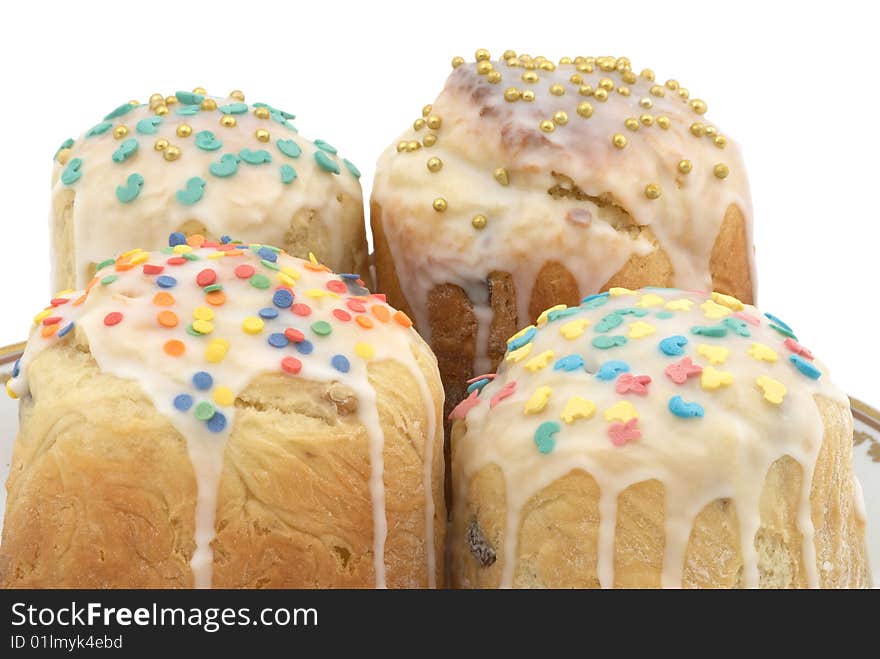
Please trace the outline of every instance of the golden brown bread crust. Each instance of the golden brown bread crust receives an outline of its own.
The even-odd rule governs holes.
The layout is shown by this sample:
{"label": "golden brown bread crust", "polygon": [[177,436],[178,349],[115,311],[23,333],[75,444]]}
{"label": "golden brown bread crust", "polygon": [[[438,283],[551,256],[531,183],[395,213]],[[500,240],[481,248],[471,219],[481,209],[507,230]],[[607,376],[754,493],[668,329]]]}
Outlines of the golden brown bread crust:
{"label": "golden brown bread crust", "polygon": [[[552,588],[597,587],[598,504],[600,491],[593,477],[576,469],[535,494],[526,505],[520,519],[514,586]],[[819,580],[823,588],[870,587],[870,578],[866,555],[864,522],[858,518],[853,502],[851,461],[852,443],[852,421],[844,405],[817,395],[815,400],[824,423],[824,435],[813,478],[810,497]],[[454,519],[451,531],[451,579],[453,587],[498,587],[503,567],[507,508],[504,476],[497,465],[489,464],[474,475],[468,484],[464,515]],[[774,463],[765,478],[760,503],[760,528],[755,538],[761,588],[798,588],[806,585],[797,512],[803,475],[802,465],[786,455]],[[664,487],[660,481],[652,480],[631,485],[618,498],[614,553],[614,587],[659,587],[662,570],[665,541]],[[685,555],[682,586],[686,588],[742,587],[743,562],[736,500],[719,499],[710,503],[695,517]],[[497,559],[485,568],[467,546],[467,526],[475,522]],[[467,429],[465,420],[452,427],[453,460],[457,445]]]}
{"label": "golden brown bread crust", "polygon": [[[183,437],[147,399],[137,383],[101,373],[85,346],[62,345],[47,349],[30,364],[28,374],[32,395],[22,399],[20,433],[14,449],[0,559],[0,587],[176,588],[194,585],[189,563],[194,547],[196,482]],[[372,504],[369,489],[370,465],[367,434],[354,413],[358,401],[344,385],[268,374],[256,378],[236,400],[236,421],[228,441],[218,493],[213,586],[230,588],[289,587],[374,587]],[[384,474],[388,528],[385,558],[388,587],[427,587],[425,536],[424,455],[429,411],[421,400],[418,385],[403,364],[386,361],[370,363],[369,378],[376,390],[380,422],[385,435]],[[443,584],[442,560],[446,519],[442,491],[441,387],[430,355],[423,349],[414,352],[436,404],[429,412],[435,415],[432,485],[437,584]]]}
{"label": "golden brown bread crust", "polygon": [[747,233],[747,222],[740,208],[735,205],[729,205],[726,211],[711,253],[709,266],[714,290],[733,296],[748,304],[755,304],[754,284],[750,265],[750,257],[754,250]]}

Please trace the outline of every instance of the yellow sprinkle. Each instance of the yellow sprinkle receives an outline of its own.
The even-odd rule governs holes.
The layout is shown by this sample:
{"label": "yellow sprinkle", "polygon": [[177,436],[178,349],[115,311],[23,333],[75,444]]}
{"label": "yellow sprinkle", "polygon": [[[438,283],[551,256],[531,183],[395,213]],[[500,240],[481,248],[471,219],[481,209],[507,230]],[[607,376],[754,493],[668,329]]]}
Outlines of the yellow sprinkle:
{"label": "yellow sprinkle", "polygon": [[704,390],[716,390],[722,387],[729,386],[733,381],[733,377],[731,373],[724,371],[717,370],[710,366],[708,366],[703,369],[701,376],[701,385]]}
{"label": "yellow sprinkle", "polygon": [[654,334],[656,331],[656,327],[643,321],[637,321],[628,325],[629,330],[628,334],[629,338],[636,339],[642,338]]}
{"label": "yellow sprinkle", "polygon": [[129,262],[133,265],[139,265],[147,261],[150,255],[148,252],[140,252],[134,255],[133,255]]}
{"label": "yellow sprinkle", "polygon": [[518,338],[522,336],[535,327],[534,325],[530,325],[523,328],[508,338],[507,342],[508,344]]}
{"label": "yellow sprinkle", "polygon": [[375,349],[371,344],[363,342],[357,342],[354,347],[355,354],[363,359],[368,360],[372,358],[375,354]]}
{"label": "yellow sprinkle", "polygon": [[289,266],[286,266],[281,269],[281,273],[295,280],[299,279],[301,275],[299,271],[294,268]]}
{"label": "yellow sprinkle", "polygon": [[214,311],[210,307],[200,306],[194,309],[193,313],[193,317],[198,320],[202,320],[209,321],[214,319],[215,315]]}
{"label": "yellow sprinkle", "polygon": [[283,284],[290,287],[294,286],[295,280],[291,277],[283,272],[279,272],[278,277],[279,281]]}
{"label": "yellow sprinkle", "polygon": [[567,322],[560,327],[560,332],[566,339],[573,340],[581,336],[584,332],[586,327],[590,326],[590,321],[583,319],[576,319]]}
{"label": "yellow sprinkle", "polygon": [[201,334],[208,334],[213,332],[214,327],[212,323],[206,320],[194,320],[192,324],[193,329],[197,332]]}
{"label": "yellow sprinkle", "polygon": [[721,346],[715,346],[704,344],[700,344],[697,349],[699,355],[706,357],[712,364],[724,364],[730,352],[728,348]]}
{"label": "yellow sprinkle", "polygon": [[543,326],[547,322],[549,313],[553,311],[562,310],[567,308],[567,305],[563,304],[559,304],[551,307],[543,311],[538,317],[536,323],[537,326]]}
{"label": "yellow sprinkle", "polygon": [[765,375],[758,378],[756,381],[757,386],[762,390],[765,400],[771,403],[778,405],[782,403],[787,392],[786,386],[780,382]]}
{"label": "yellow sprinkle", "polygon": [[609,294],[613,297],[626,295],[630,295],[634,296],[637,295],[636,291],[627,288],[621,287],[613,287],[609,289]]}
{"label": "yellow sprinkle", "polygon": [[772,348],[760,343],[753,343],[748,351],[748,355],[759,361],[764,361],[774,363],[778,360],[778,355]]}
{"label": "yellow sprinkle", "polygon": [[235,397],[231,389],[224,386],[219,386],[213,389],[212,395],[214,402],[221,406],[229,406],[234,403]]}
{"label": "yellow sprinkle", "polygon": [[639,416],[637,410],[635,408],[629,401],[621,400],[605,411],[604,416],[608,422],[617,421],[625,423],[634,418],[638,418]]}
{"label": "yellow sprinkle", "polygon": [[664,299],[658,295],[649,293],[642,296],[640,300],[635,306],[642,307],[651,307],[660,305],[664,303]]}
{"label": "yellow sprinkle", "polygon": [[553,358],[554,354],[553,350],[547,350],[541,353],[540,353],[524,364],[524,367],[531,372],[536,372],[546,367]]}
{"label": "yellow sprinkle", "polygon": [[553,390],[547,386],[542,386],[537,388],[533,394],[526,403],[524,409],[524,414],[531,414],[538,413],[544,410]]}
{"label": "yellow sprinkle", "polygon": [[570,424],[579,419],[589,419],[593,417],[596,409],[594,402],[583,398],[579,396],[574,396],[567,401],[562,413],[561,418],[565,423]]}
{"label": "yellow sprinkle", "polygon": [[309,251],[308,257],[310,262],[314,265],[319,265],[319,263],[317,259],[313,253]]}
{"label": "yellow sprinkle", "polygon": [[8,396],[13,400],[18,399],[18,395],[13,389],[11,384],[11,380],[7,380],[6,385],[6,391]]}
{"label": "yellow sprinkle", "polygon": [[53,296],[53,300],[55,298],[67,297],[75,292],[77,292],[72,289],[66,289],[58,292]]}
{"label": "yellow sprinkle", "polygon": [[690,311],[694,303],[692,300],[686,299],[679,299],[668,302],[665,306],[666,309],[676,311]]}
{"label": "yellow sprinkle", "polygon": [[745,305],[738,299],[735,297],[717,292],[713,292],[710,297],[713,301],[734,311],[739,311],[743,310]]}
{"label": "yellow sprinkle", "polygon": [[515,363],[519,362],[530,354],[532,347],[532,343],[528,343],[521,347],[508,353],[504,359],[508,362]]}
{"label": "yellow sprinkle", "polygon": [[225,358],[229,345],[225,340],[217,338],[210,341],[206,350],[205,355],[206,360],[211,363],[219,363]]}
{"label": "yellow sprinkle", "polygon": [[188,253],[192,252],[192,247],[186,244],[181,244],[173,246],[173,252],[176,254],[181,254]]}
{"label": "yellow sprinkle", "polygon": [[51,315],[53,309],[49,308],[42,311],[37,314],[36,315],[33,320],[34,324],[38,324],[44,319]]}
{"label": "yellow sprinkle", "polygon": [[705,317],[709,319],[715,319],[715,320],[723,318],[731,314],[732,312],[730,308],[721,305],[711,300],[707,300],[699,306],[703,309]]}
{"label": "yellow sprinkle", "polygon": [[264,322],[261,318],[254,316],[246,317],[241,325],[244,332],[254,335],[259,334],[262,330],[264,326]]}
{"label": "yellow sprinkle", "polygon": [[222,251],[218,252],[213,252],[209,254],[208,254],[207,258],[211,260],[214,260],[222,258],[226,255],[226,251]]}
{"label": "yellow sprinkle", "polygon": [[133,249],[125,252],[121,254],[121,258],[123,259],[127,259],[130,257],[143,251],[141,248],[135,248]]}
{"label": "yellow sprinkle", "polygon": [[312,288],[305,291],[305,295],[308,297],[317,299],[325,296],[329,292],[322,289]]}

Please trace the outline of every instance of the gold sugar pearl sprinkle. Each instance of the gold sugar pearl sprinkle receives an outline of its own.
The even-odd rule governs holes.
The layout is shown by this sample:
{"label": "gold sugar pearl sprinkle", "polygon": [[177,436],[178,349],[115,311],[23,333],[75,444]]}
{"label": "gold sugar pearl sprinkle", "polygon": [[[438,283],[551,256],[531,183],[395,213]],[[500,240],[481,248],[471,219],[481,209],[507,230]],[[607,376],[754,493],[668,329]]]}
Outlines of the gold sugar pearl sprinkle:
{"label": "gold sugar pearl sprinkle", "polygon": [[149,96],[149,105],[150,109],[154,109],[157,105],[164,104],[164,95],[156,93]]}
{"label": "gold sugar pearl sprinkle", "polygon": [[565,94],[565,89],[563,85],[557,83],[550,86],[549,90],[551,94],[557,96],[561,96]]}
{"label": "gold sugar pearl sprinkle", "polygon": [[655,76],[654,72],[650,69],[645,69],[640,72],[640,77],[652,82],[655,80]]}
{"label": "gold sugar pearl sprinkle", "polygon": [[610,91],[614,89],[615,85],[613,81],[609,78],[600,78],[598,85],[601,89],[605,89],[606,91]]}
{"label": "gold sugar pearl sprinkle", "polygon": [[664,115],[660,115],[662,116],[657,117],[656,122],[661,129],[668,130],[671,124],[670,118]]}
{"label": "gold sugar pearl sprinkle", "polygon": [[69,148],[65,148],[60,150],[57,154],[56,159],[61,165],[65,165],[68,161],[72,152]]}
{"label": "gold sugar pearl sprinkle", "polygon": [[713,167],[713,172],[716,178],[720,179],[724,179],[730,174],[729,168],[726,164],[722,163],[718,163]]}
{"label": "gold sugar pearl sprinkle", "polygon": [[207,93],[206,89],[202,87],[195,87],[191,92],[195,94],[199,94],[203,95]]}
{"label": "gold sugar pearl sprinkle", "polygon": [[553,121],[558,125],[564,125],[568,123],[568,116],[566,112],[562,111],[558,111],[554,114]]}
{"label": "gold sugar pearl sprinkle", "polygon": [[637,81],[637,76],[631,71],[627,71],[622,74],[622,78],[625,83],[630,84],[635,84]]}
{"label": "gold sugar pearl sprinkle", "polygon": [[645,97],[640,99],[639,104],[641,108],[645,109],[649,109],[653,107],[653,100],[647,97]]}
{"label": "gold sugar pearl sprinkle", "polygon": [[711,137],[715,136],[717,132],[717,128],[713,126],[709,125],[707,125],[704,129],[704,134],[707,136]]}
{"label": "gold sugar pearl sprinkle", "polygon": [[689,174],[692,170],[692,161],[685,159],[679,161],[678,166],[678,171],[683,174]]}
{"label": "gold sugar pearl sprinkle", "polygon": [[498,71],[494,70],[488,73],[487,77],[487,81],[492,84],[496,84],[500,82],[502,78],[502,74]]}
{"label": "gold sugar pearl sprinkle", "polygon": [[621,95],[626,97],[630,96],[631,92],[630,88],[625,86],[622,86],[617,88],[617,93]]}
{"label": "gold sugar pearl sprinkle", "polygon": [[714,144],[719,148],[725,148],[727,143],[727,139],[722,135],[718,135],[713,140]]}
{"label": "gold sugar pearl sprinkle", "polygon": [[236,126],[237,122],[235,117],[231,115],[225,115],[221,118],[220,123],[221,125],[228,128]]}
{"label": "gold sugar pearl sprinkle", "polygon": [[477,62],[477,72],[481,75],[485,75],[494,69],[490,61],[484,61]]}
{"label": "gold sugar pearl sprinkle", "polygon": [[559,65],[568,65],[572,64],[572,59],[569,57],[561,57],[559,61]]}
{"label": "gold sugar pearl sprinkle", "polygon": [[590,96],[594,94],[593,89],[591,85],[584,85],[579,88],[578,93],[583,96]]}
{"label": "gold sugar pearl sprinkle", "polygon": [[451,64],[453,69],[457,68],[462,65],[465,64],[465,60],[461,57],[457,56],[452,59]]}
{"label": "gold sugar pearl sprinkle", "polygon": [[189,137],[192,133],[192,127],[187,124],[182,124],[177,127],[176,132],[177,136],[182,138]]}
{"label": "gold sugar pearl sprinkle", "polygon": [[433,209],[437,212],[442,212],[446,211],[448,206],[447,201],[443,198],[437,198],[432,202]]}
{"label": "gold sugar pearl sprinkle", "polygon": [[695,113],[699,115],[704,115],[707,111],[707,104],[703,101],[699,99],[694,99],[690,101],[690,106]]}
{"label": "gold sugar pearl sprinkle", "polygon": [[504,168],[500,167],[495,169],[493,175],[496,181],[503,186],[507,186],[509,183],[509,176],[508,171]]}
{"label": "gold sugar pearl sprinkle", "polygon": [[690,91],[685,88],[681,88],[677,90],[678,95],[684,100],[687,100],[689,97],[689,92]]}
{"label": "gold sugar pearl sprinkle", "polygon": [[488,50],[484,49],[479,49],[475,51],[475,58],[477,62],[486,61],[490,60],[491,56]]}
{"label": "gold sugar pearl sprinkle", "polygon": [[669,90],[676,91],[679,87],[680,86],[678,81],[673,79],[670,79],[665,82],[665,85]]}
{"label": "gold sugar pearl sprinkle", "polygon": [[485,228],[487,224],[487,219],[485,215],[478,214],[473,217],[471,223],[474,228],[480,230]]}
{"label": "gold sugar pearl sprinkle", "polygon": [[[217,102],[213,99],[204,99],[201,104],[201,110],[206,111],[213,111],[217,109]],[[266,113],[268,117],[268,109]],[[257,108],[260,109],[267,109],[265,108]]]}
{"label": "gold sugar pearl sprinkle", "polygon": [[163,152],[163,156],[166,161],[173,161],[178,160],[181,154],[181,150],[177,147],[173,145],[169,145]]}
{"label": "gold sugar pearl sprinkle", "polygon": [[619,133],[612,135],[612,143],[616,148],[621,149],[625,148],[628,142],[627,138],[623,135]]}
{"label": "gold sugar pearl sprinkle", "polygon": [[554,131],[556,127],[556,125],[553,121],[549,120],[544,120],[540,122],[540,128],[543,132],[550,133]]}
{"label": "gold sugar pearl sprinkle", "polygon": [[270,118],[270,112],[268,108],[264,107],[258,107],[254,109],[254,114],[257,118],[262,119],[266,119]]}
{"label": "gold sugar pearl sprinkle", "polygon": [[167,115],[169,111],[167,106],[163,103],[162,105],[158,105],[155,109],[154,111],[156,115],[161,116]]}
{"label": "gold sugar pearl sprinkle", "polygon": [[511,102],[515,102],[520,98],[520,94],[519,90],[514,87],[508,87],[504,92],[504,97],[506,101]]}
{"label": "gold sugar pearl sprinkle", "polygon": [[532,102],[535,98],[535,94],[533,90],[524,90],[521,94],[522,100],[526,102]]}
{"label": "gold sugar pearl sprinkle", "polygon": [[437,141],[437,137],[435,134],[429,133],[423,138],[423,142],[425,147],[430,147],[434,145]]}
{"label": "gold sugar pearl sprinkle", "polygon": [[634,118],[629,118],[625,120],[624,124],[626,128],[632,131],[637,131],[639,128],[639,121]]}
{"label": "gold sugar pearl sprinkle", "polygon": [[426,104],[428,105],[423,106],[421,114],[422,114],[422,117],[428,117],[431,113],[433,108],[432,104]]}
{"label": "gold sugar pearl sprinkle", "polygon": [[428,159],[427,164],[427,169],[431,172],[437,172],[441,170],[443,163],[439,158],[433,157]]}
{"label": "gold sugar pearl sprinkle", "polygon": [[418,150],[421,149],[422,145],[417,141],[410,141],[408,142],[407,143],[407,151],[409,152],[413,152]]}
{"label": "gold sugar pearl sprinkle", "polygon": [[113,130],[113,135],[115,139],[121,139],[128,134],[128,128],[123,125],[118,125]]}
{"label": "gold sugar pearl sprinkle", "polygon": [[608,99],[608,94],[607,90],[603,89],[597,89],[592,96],[600,102],[604,102]]}
{"label": "gold sugar pearl sprinkle", "polygon": [[165,99],[165,103],[166,105],[170,105],[177,104],[178,100],[176,96],[172,95],[171,96],[167,96]]}
{"label": "gold sugar pearl sprinkle", "polygon": [[540,63],[540,67],[542,70],[549,71],[554,71],[556,67],[555,66],[552,62],[547,61]]}
{"label": "gold sugar pearl sprinkle", "polygon": [[644,193],[647,198],[653,200],[658,199],[662,194],[660,186],[656,184],[650,184],[645,187]]}
{"label": "gold sugar pearl sprinkle", "polygon": [[572,74],[569,79],[571,83],[579,85],[583,85],[583,78],[581,75],[577,74]]}
{"label": "gold sugar pearl sprinkle", "polygon": [[163,151],[168,148],[169,144],[168,139],[160,138],[155,141],[154,146],[155,151]]}
{"label": "gold sugar pearl sprinkle", "polygon": [[270,138],[270,132],[266,129],[262,129],[255,130],[255,136],[258,141],[263,142],[269,142]]}
{"label": "gold sugar pearl sprinkle", "polygon": [[538,75],[533,71],[527,71],[522,74],[521,78],[524,82],[529,83],[534,83],[538,81]]}
{"label": "gold sugar pearl sprinkle", "polygon": [[645,113],[639,116],[639,120],[643,125],[648,126],[652,126],[654,122],[654,117],[650,114]]}
{"label": "gold sugar pearl sprinkle", "polygon": [[399,141],[396,147],[397,152],[401,152],[406,151],[407,147],[407,141]]}
{"label": "gold sugar pearl sprinkle", "polygon": [[663,87],[659,85],[653,85],[649,90],[650,94],[656,97],[665,97],[665,91]]}
{"label": "gold sugar pearl sprinkle", "polygon": [[426,121],[422,118],[419,118],[414,121],[413,126],[414,130],[418,131],[424,129],[426,125]]}
{"label": "gold sugar pearl sprinkle", "polygon": [[705,133],[705,126],[701,123],[695,122],[690,125],[690,131],[694,136],[698,137],[702,137]]}
{"label": "gold sugar pearl sprinkle", "polygon": [[245,97],[244,93],[240,90],[234,90],[229,93],[229,97],[237,100],[240,102],[245,102]]}
{"label": "gold sugar pearl sprinkle", "polygon": [[578,104],[577,109],[577,114],[582,117],[589,118],[593,113],[593,106],[588,102],[585,101]]}
{"label": "gold sugar pearl sprinkle", "polygon": [[512,50],[509,49],[503,52],[502,59],[506,60],[512,58],[516,58],[516,52]]}
{"label": "gold sugar pearl sprinkle", "polygon": [[440,117],[436,115],[430,115],[426,121],[428,127],[433,130],[437,130],[441,127],[442,121]]}

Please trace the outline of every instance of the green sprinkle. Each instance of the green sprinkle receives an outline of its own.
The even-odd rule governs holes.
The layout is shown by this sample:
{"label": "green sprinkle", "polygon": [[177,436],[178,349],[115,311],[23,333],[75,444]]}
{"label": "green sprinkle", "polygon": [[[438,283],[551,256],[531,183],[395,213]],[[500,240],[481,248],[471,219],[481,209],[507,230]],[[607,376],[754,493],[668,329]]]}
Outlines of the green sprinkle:
{"label": "green sprinkle", "polygon": [[273,245],[261,245],[258,247],[267,249],[276,253],[276,254],[280,254],[282,250],[278,247]]}
{"label": "green sprinkle", "polygon": [[354,177],[359,179],[361,176],[361,172],[352,162],[347,159],[343,159],[343,163],[347,169]]}
{"label": "green sprinkle", "polygon": [[57,150],[54,156],[53,155],[53,160],[56,159],[61,150],[71,148],[75,141],[71,138],[69,138],[63,142]]}
{"label": "green sprinkle", "polygon": [[186,260],[191,261],[197,261],[201,260],[201,258],[195,254],[191,253],[182,253],[184,254],[179,255]]}
{"label": "green sprinkle", "polygon": [[166,246],[161,249],[161,253],[166,254],[174,254],[174,248],[170,246]]}
{"label": "green sprinkle", "polygon": [[797,341],[796,335],[788,329],[780,326],[770,322],[770,327],[777,332],[782,335]]}
{"label": "green sprinkle", "polygon": [[205,335],[195,330],[191,324],[187,326],[186,331],[189,335],[196,337],[200,337]]}
{"label": "green sprinkle", "polygon": [[291,158],[298,158],[301,154],[301,149],[297,143],[292,139],[280,139],[276,141],[276,145],[283,154]]}
{"label": "green sprinkle", "polygon": [[135,106],[130,103],[126,103],[121,105],[112,111],[103,118],[106,120],[108,120],[123,116],[132,110]]}
{"label": "green sprinkle", "polygon": [[331,154],[337,154],[337,149],[323,140],[318,139],[314,141],[315,146],[324,151]]}
{"label": "green sprinkle", "polygon": [[696,335],[718,338],[726,336],[728,331],[727,327],[723,325],[717,325],[713,326],[695,326],[691,328],[691,332]]}
{"label": "green sprinkle", "polygon": [[162,124],[162,116],[156,116],[143,119],[136,123],[136,129],[138,133],[148,135],[157,133],[160,125]]}
{"label": "green sprinkle", "polygon": [[254,287],[258,289],[265,289],[270,287],[271,283],[268,277],[264,275],[260,274],[255,274],[249,278],[249,283]]}
{"label": "green sprinkle", "polygon": [[601,335],[594,338],[592,342],[593,346],[599,349],[608,349],[624,345],[629,341],[625,336],[619,335]]}
{"label": "green sprinkle", "polygon": [[186,189],[176,191],[176,197],[179,203],[186,206],[193,205],[202,199],[204,193],[204,189],[207,181],[197,176],[189,179],[186,184]]}
{"label": "green sprinkle", "polygon": [[196,418],[201,421],[206,421],[212,418],[215,413],[215,408],[213,404],[207,401],[202,401],[196,405],[194,414]]}
{"label": "green sprinkle", "polygon": [[82,175],[81,169],[83,164],[83,160],[79,158],[73,158],[67,165],[61,176],[61,180],[64,185],[71,185],[80,179]]}
{"label": "green sprinkle", "polygon": [[115,259],[110,258],[103,261],[99,263],[96,267],[96,272],[106,267],[114,264],[115,263]]}
{"label": "green sprinkle", "polygon": [[139,144],[136,138],[128,138],[123,141],[118,148],[112,155],[112,160],[117,163],[122,163],[137,151]]}
{"label": "green sprinkle", "polygon": [[94,126],[86,133],[86,137],[93,137],[101,135],[105,133],[112,127],[112,123],[108,121],[104,121]]}
{"label": "green sprinkle", "polygon": [[216,138],[213,132],[208,130],[204,130],[197,133],[195,137],[195,142],[197,147],[203,150],[212,151],[222,148],[222,142]]}
{"label": "green sprinkle", "polygon": [[118,275],[114,274],[106,276],[102,278],[100,282],[102,286],[106,286],[111,284],[118,280]]}
{"label": "green sprinkle", "polygon": [[223,290],[223,284],[213,284],[203,288],[204,293],[209,293]]}
{"label": "green sprinkle", "polygon": [[129,203],[138,197],[144,184],[144,177],[137,173],[132,173],[128,177],[125,185],[117,186],[116,191],[117,199],[122,203]]}
{"label": "green sprinkle", "polygon": [[325,171],[338,175],[340,173],[340,169],[337,163],[333,160],[323,151],[319,150],[314,153],[314,158],[319,167]]}
{"label": "green sprinkle", "polygon": [[232,114],[242,114],[248,112],[248,105],[242,102],[233,103],[224,105],[219,107],[218,110],[222,113],[227,115]]}
{"label": "green sprinkle", "polygon": [[722,324],[732,331],[740,336],[746,337],[750,337],[751,333],[744,321],[738,318],[728,317],[723,320]]}
{"label": "green sprinkle", "polygon": [[311,330],[316,334],[320,336],[329,336],[332,332],[332,326],[326,321],[320,320],[322,321],[317,321],[311,325]]}
{"label": "green sprinkle", "polygon": [[190,105],[196,105],[201,104],[204,99],[204,95],[186,91],[177,91],[174,95],[181,104]]}
{"label": "green sprinkle", "polygon": [[176,114],[182,116],[193,116],[197,114],[200,110],[200,105],[182,105],[176,109]]}
{"label": "green sprinkle", "polygon": [[272,262],[265,259],[261,259],[261,264],[267,268],[272,270],[277,271],[280,269],[278,265],[277,264]]}
{"label": "green sprinkle", "polygon": [[214,162],[209,165],[209,170],[212,175],[223,178],[234,175],[238,170],[239,157],[234,154],[227,154],[222,155],[218,162]]}

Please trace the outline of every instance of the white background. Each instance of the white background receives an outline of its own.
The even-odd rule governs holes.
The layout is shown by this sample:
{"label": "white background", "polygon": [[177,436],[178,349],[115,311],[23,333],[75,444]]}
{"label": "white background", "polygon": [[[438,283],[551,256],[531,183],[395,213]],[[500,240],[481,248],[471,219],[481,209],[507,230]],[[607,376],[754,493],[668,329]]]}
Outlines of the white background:
{"label": "white background", "polygon": [[437,96],[455,54],[471,59],[476,48],[487,47],[496,57],[507,48],[549,57],[608,54],[631,57],[635,69],[654,68],[659,79],[675,78],[709,104],[709,119],[743,146],[754,198],[760,306],[784,318],[831,369],[836,381],[852,394],[879,405],[880,301],[877,288],[880,229],[880,36],[864,2],[727,4],[722,12],[715,3],[663,1],[645,2],[455,2],[448,0],[415,3],[261,2],[84,2],[5,2],[0,22],[0,113],[3,147],[0,163],[0,209],[4,230],[0,274],[3,298],[0,345],[24,339],[32,316],[48,301],[48,219],[51,158],[61,141],[80,134],[121,102],[203,85],[212,95],[242,88],[250,101],[262,100],[296,113],[298,127],[306,137],[326,139],[361,168],[367,197],[377,156]]}

